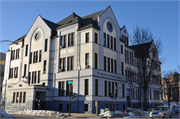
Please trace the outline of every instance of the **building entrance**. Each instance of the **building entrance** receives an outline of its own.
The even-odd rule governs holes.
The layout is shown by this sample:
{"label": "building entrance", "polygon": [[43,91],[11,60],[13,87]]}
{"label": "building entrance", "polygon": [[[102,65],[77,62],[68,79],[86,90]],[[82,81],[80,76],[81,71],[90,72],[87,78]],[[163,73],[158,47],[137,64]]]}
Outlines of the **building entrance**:
{"label": "building entrance", "polygon": [[46,97],[46,93],[44,92],[40,92],[36,91],[35,104],[35,110],[44,110],[45,108]]}

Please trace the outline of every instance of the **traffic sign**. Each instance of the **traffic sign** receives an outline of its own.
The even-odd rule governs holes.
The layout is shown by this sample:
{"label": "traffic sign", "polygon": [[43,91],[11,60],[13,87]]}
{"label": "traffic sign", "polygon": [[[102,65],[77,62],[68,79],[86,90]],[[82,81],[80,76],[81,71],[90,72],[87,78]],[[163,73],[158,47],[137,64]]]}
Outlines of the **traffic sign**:
{"label": "traffic sign", "polygon": [[73,81],[68,81],[68,84],[73,84]]}

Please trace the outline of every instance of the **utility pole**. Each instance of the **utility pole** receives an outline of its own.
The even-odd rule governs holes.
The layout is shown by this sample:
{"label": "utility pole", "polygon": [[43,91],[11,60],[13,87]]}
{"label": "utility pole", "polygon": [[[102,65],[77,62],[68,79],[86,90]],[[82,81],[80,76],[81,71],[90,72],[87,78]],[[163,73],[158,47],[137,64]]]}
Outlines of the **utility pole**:
{"label": "utility pole", "polygon": [[71,109],[70,110],[71,106],[71,84],[73,84],[73,82],[72,81],[68,81],[69,87],[69,117],[70,115],[70,111]]}

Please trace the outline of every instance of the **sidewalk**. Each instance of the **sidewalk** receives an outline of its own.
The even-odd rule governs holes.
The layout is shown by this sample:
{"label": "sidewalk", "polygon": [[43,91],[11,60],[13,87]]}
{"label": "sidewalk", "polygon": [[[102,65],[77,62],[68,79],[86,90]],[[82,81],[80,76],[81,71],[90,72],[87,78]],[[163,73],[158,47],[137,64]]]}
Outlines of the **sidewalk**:
{"label": "sidewalk", "polygon": [[[102,118],[100,117],[95,114],[91,114],[79,113],[71,113],[71,116],[67,116],[66,118]],[[69,113],[65,113],[63,114],[69,115]]]}

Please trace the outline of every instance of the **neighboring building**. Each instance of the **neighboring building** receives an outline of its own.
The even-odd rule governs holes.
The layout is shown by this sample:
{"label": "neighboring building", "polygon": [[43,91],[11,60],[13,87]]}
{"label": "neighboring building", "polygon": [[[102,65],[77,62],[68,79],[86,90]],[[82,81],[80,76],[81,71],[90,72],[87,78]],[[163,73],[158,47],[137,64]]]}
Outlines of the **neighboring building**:
{"label": "neighboring building", "polygon": [[0,98],[2,98],[2,87],[4,76],[5,60],[6,54],[4,53],[0,53],[0,88],[1,86],[0,91],[0,95],[1,97]]}
{"label": "neighboring building", "polygon": [[167,87],[169,86],[169,91],[170,101],[177,101],[178,103],[179,99],[179,93],[180,79],[179,81],[180,77],[180,74],[176,72],[175,72],[169,76],[168,80],[164,78],[162,78],[162,82],[163,90],[164,91],[163,96],[164,102],[168,102],[168,91]]}
{"label": "neighboring building", "polygon": [[[74,82],[71,84],[73,92],[77,94],[76,98],[72,99],[71,106],[71,112],[79,112],[96,113],[95,102],[97,99],[99,102],[98,110],[109,107],[113,111],[115,107],[114,100],[109,97],[111,93],[114,93],[115,86],[118,86],[117,103],[117,110],[124,110],[132,104],[138,105],[139,106],[142,101],[142,95],[135,96],[135,91],[137,95],[139,89],[138,85],[135,85],[133,91],[133,98],[131,101],[131,95],[127,96],[127,91],[129,88],[125,73],[126,68],[125,55],[125,50],[129,50],[133,54],[135,54],[135,50],[129,47],[128,46],[128,34],[125,27],[120,28],[113,12],[109,5],[106,9],[83,17],[81,17],[74,13],[57,23],[54,23],[45,19],[40,16],[37,17],[27,34],[17,40],[18,44],[10,44],[10,49],[6,53],[6,64],[4,85],[6,85],[3,89],[5,93],[6,109],[22,110],[27,109],[39,109],[58,110],[64,112],[69,111],[69,88],[68,81]],[[130,55],[132,56],[131,63],[132,67],[136,67],[133,62],[135,55]],[[149,99],[149,102],[159,103],[161,102],[153,99]],[[126,36],[126,42],[119,41],[122,39],[122,35]]]}

